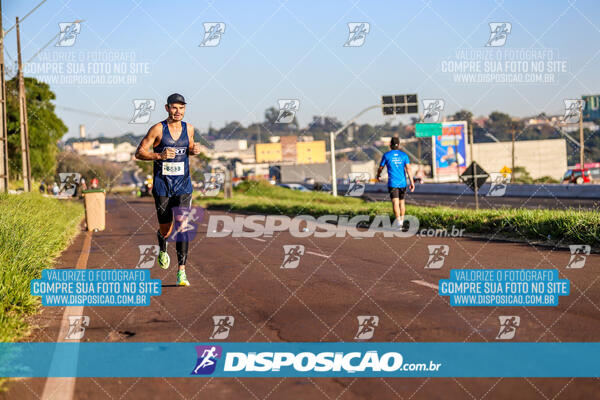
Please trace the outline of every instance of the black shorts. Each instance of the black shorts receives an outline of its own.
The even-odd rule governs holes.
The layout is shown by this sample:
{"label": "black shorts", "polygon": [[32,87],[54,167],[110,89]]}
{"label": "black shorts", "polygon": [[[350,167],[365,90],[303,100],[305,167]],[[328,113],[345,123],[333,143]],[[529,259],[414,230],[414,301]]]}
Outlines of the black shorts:
{"label": "black shorts", "polygon": [[397,187],[388,187],[389,194],[391,199],[397,198],[401,200],[405,198],[406,188],[406,187],[399,188]]}
{"label": "black shorts", "polygon": [[155,202],[156,210],[159,224],[169,223],[173,221],[173,213],[172,209],[175,207],[191,207],[192,193],[169,197],[165,196],[158,196],[155,194],[153,194]]}

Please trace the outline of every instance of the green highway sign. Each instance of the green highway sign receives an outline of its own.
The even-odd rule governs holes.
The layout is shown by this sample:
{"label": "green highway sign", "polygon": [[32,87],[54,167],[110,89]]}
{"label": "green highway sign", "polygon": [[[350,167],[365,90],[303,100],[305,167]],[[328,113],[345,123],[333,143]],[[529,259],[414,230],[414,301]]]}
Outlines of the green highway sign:
{"label": "green highway sign", "polygon": [[442,135],[442,123],[416,123],[416,137],[428,137]]}

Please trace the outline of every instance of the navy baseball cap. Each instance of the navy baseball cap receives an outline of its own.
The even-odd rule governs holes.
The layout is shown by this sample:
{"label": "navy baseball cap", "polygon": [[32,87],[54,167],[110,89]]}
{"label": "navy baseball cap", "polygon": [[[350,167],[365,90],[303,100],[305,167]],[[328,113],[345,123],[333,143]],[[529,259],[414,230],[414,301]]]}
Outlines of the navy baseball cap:
{"label": "navy baseball cap", "polygon": [[186,103],[184,98],[181,94],[175,93],[168,96],[167,100],[167,104],[173,104],[177,103],[186,105]]}

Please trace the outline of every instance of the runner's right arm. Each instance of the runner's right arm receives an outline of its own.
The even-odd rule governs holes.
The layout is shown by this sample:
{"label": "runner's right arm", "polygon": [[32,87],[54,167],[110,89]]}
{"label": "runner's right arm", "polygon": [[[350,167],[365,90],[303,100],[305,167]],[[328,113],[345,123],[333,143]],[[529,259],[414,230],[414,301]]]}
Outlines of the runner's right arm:
{"label": "runner's right arm", "polygon": [[139,160],[146,160],[150,161],[157,160],[162,160],[171,159],[175,157],[175,150],[172,148],[165,148],[162,153],[155,153],[148,150],[150,146],[154,147],[160,140],[159,136],[161,135],[162,131],[162,124],[156,124],[150,128],[148,132],[144,137],[138,147],[135,154],[135,158]]}

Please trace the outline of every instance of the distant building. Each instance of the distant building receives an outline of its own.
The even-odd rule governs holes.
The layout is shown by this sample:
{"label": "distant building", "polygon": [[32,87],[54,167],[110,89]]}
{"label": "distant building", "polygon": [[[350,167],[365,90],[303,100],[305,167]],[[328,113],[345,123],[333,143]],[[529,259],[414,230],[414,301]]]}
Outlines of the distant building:
{"label": "distant building", "polygon": [[215,140],[213,143],[213,148],[215,152],[224,152],[244,150],[248,148],[247,140],[231,139],[233,140]]}

